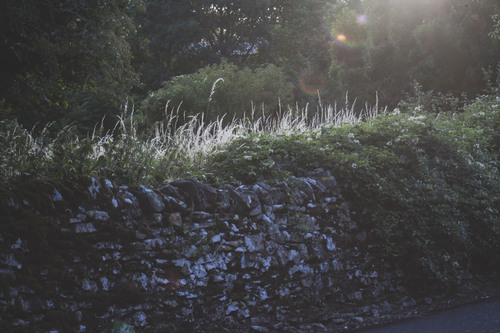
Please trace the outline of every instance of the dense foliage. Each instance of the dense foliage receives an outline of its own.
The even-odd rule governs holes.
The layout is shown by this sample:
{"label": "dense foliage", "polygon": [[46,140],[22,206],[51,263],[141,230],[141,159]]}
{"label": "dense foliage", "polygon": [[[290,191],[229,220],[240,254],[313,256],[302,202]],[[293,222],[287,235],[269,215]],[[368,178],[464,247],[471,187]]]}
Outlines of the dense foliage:
{"label": "dense foliage", "polygon": [[257,134],[235,140],[228,149],[217,156],[216,176],[226,181],[249,183],[286,177],[291,175],[304,176],[306,171],[321,167],[332,171],[358,215],[357,219],[377,238],[378,249],[390,260],[397,260],[414,279],[432,279],[449,286],[456,286],[470,277],[471,272],[500,272],[500,237],[499,213],[500,201],[499,155],[500,149],[500,97],[485,96],[476,101],[459,114],[437,116],[418,107],[410,113],[402,113],[398,110],[364,122],[340,127],[326,127],[320,130],[275,137]]}
{"label": "dense foliage", "polygon": [[57,121],[61,125],[72,123],[82,127],[82,132],[90,129],[105,116],[112,116],[118,113],[130,90],[136,80],[136,76],[130,62],[132,54],[128,40],[134,35],[135,27],[132,18],[141,7],[134,1],[60,1],[36,0],[16,1],[6,0],[0,6],[1,56],[3,69],[0,81],[0,105],[3,115],[9,118],[17,119],[21,124],[30,127],[39,122]]}
{"label": "dense foliage", "polygon": [[[262,89],[250,89],[247,95],[256,104],[276,105],[278,100],[302,107],[317,100],[319,94],[323,102],[332,104],[343,99],[347,92],[361,103],[373,104],[377,93],[381,104],[395,107],[411,90],[416,81],[423,91],[431,91],[455,98],[472,98],[486,87],[488,80],[495,81],[495,68],[500,59],[500,41],[498,37],[498,19],[499,5],[496,0],[473,1],[469,0],[410,1],[394,0],[345,1],[309,0],[215,1],[145,0],[79,1],[6,1],[0,5],[1,54],[5,69],[0,78],[0,102],[3,118],[15,120],[28,129],[38,123],[56,122],[51,128],[59,129],[69,124],[77,125],[81,134],[89,133],[105,116],[105,127],[110,130],[127,101],[139,105],[144,98],[149,98],[144,109],[145,119],[157,120],[159,112],[146,106],[164,103],[163,96],[184,97],[182,112],[203,113],[207,111],[206,103],[193,103],[200,109],[192,110],[192,100],[205,100],[207,96],[192,96],[200,87],[196,81],[200,75],[214,73],[218,65],[232,68],[234,75],[250,79],[249,71],[255,72],[273,65],[280,74],[277,82],[264,81]],[[236,103],[230,102],[225,109],[216,110],[217,103],[212,103],[211,118],[225,113],[243,115],[243,110],[226,111]],[[196,88],[188,97],[178,94],[179,84],[184,87],[191,84]],[[216,94],[232,95],[235,91],[221,85]],[[284,79],[292,89],[283,90]],[[159,102],[152,101],[152,95],[159,96]]]}
{"label": "dense foliage", "polygon": [[498,41],[487,37],[493,28],[493,21],[490,16],[500,10],[498,2],[494,0],[477,1],[463,0],[417,1],[387,0],[373,0],[364,2],[356,8],[347,4],[336,9],[332,20],[334,35],[337,39],[332,45],[332,65],[330,69],[330,93],[334,94],[339,90],[348,90],[357,98],[369,99],[375,90],[379,92],[379,96],[387,103],[394,106],[401,98],[401,90],[410,90],[411,81],[418,81],[427,90],[433,90],[458,96],[462,93],[472,96],[480,92],[484,87],[483,69],[494,68],[499,61],[500,47]]}

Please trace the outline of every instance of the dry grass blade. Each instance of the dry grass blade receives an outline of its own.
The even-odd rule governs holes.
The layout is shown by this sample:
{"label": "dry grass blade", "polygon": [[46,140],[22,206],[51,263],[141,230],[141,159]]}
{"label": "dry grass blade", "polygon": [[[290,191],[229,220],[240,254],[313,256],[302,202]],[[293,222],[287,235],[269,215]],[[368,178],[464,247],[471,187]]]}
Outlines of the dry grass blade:
{"label": "dry grass blade", "polygon": [[[169,102],[165,107],[165,119],[156,125],[153,135],[148,138],[141,137],[137,132],[138,126],[135,121],[133,108],[129,111],[126,104],[113,130],[104,133],[103,123],[96,127],[91,135],[82,139],[72,133],[72,128],[65,128],[52,140],[48,139],[48,126],[37,135],[12,124],[2,134],[2,154],[0,170],[5,181],[9,181],[21,175],[26,174],[38,177],[45,177],[55,170],[64,176],[76,173],[90,173],[103,176],[116,177],[120,175],[124,182],[139,183],[163,182],[195,174],[202,174],[212,168],[211,157],[216,153],[222,151],[236,138],[255,133],[270,136],[284,136],[319,129],[324,126],[340,126],[345,123],[355,123],[377,116],[378,104],[371,108],[367,106],[357,114],[354,105],[346,105],[341,110],[335,106],[324,106],[320,104],[315,113],[311,115],[308,105],[301,109],[297,106],[267,117],[263,105],[261,117],[256,118],[254,108],[250,118],[237,119],[227,122],[222,116],[211,122],[206,123],[204,114],[199,114],[188,119],[180,111],[180,106],[169,108]],[[213,84],[214,89],[220,79]]]}

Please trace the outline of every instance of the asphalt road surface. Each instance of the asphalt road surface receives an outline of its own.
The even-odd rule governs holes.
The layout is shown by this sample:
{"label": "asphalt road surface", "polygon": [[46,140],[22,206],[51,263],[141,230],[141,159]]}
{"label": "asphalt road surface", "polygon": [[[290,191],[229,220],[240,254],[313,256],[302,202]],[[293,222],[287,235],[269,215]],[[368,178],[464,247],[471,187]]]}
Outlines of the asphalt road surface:
{"label": "asphalt road surface", "polygon": [[375,328],[368,329],[360,331],[362,333],[500,333],[500,298],[496,298],[484,302],[462,306],[458,308],[450,309],[418,319],[412,319]]}

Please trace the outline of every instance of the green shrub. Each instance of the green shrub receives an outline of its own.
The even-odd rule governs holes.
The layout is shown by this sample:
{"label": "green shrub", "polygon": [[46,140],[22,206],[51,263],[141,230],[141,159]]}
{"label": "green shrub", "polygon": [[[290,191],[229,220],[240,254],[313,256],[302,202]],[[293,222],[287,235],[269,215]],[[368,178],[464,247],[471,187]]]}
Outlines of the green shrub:
{"label": "green shrub", "polygon": [[279,103],[286,105],[292,101],[292,85],[287,81],[281,69],[273,65],[269,65],[252,70],[248,68],[241,68],[231,63],[223,62],[221,64],[208,66],[193,74],[174,77],[158,90],[152,93],[144,100],[139,109],[144,115],[148,124],[165,120],[166,105],[175,106],[181,105],[180,110],[186,113],[187,117],[202,113],[206,122],[214,121],[220,117],[225,116],[225,119],[230,120],[234,118],[241,119],[245,116],[250,116],[252,112],[252,104],[260,114],[262,104],[268,112],[276,112],[279,108]]}
{"label": "green shrub", "polygon": [[448,287],[460,285],[474,272],[500,272],[500,222],[499,218],[500,196],[500,177],[498,172],[500,111],[497,103],[498,97],[484,97],[470,105],[460,114],[437,115],[418,110],[411,114],[392,113],[382,115],[364,122],[336,127],[329,126],[298,135],[283,137],[266,136],[242,138],[234,141],[227,151],[216,156],[218,179],[224,179],[224,175],[230,175],[230,181],[251,182],[289,174],[301,176],[318,167],[329,169],[336,176],[344,194],[352,204],[360,223],[378,239],[376,250],[405,268],[411,279],[435,280]]}

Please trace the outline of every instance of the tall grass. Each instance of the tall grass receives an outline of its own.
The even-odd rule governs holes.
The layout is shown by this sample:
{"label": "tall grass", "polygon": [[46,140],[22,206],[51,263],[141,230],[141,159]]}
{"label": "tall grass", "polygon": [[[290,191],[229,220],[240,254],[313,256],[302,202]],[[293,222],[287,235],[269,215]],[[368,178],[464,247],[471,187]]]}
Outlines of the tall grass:
{"label": "tall grass", "polygon": [[228,122],[222,117],[212,122],[206,122],[203,113],[184,120],[178,108],[166,106],[165,121],[155,124],[152,136],[145,137],[137,133],[138,126],[134,117],[134,111],[125,106],[122,114],[112,131],[104,131],[103,126],[99,126],[90,134],[83,138],[79,137],[73,129],[68,127],[61,131],[54,137],[47,135],[50,124],[38,134],[19,127],[16,123],[4,121],[0,123],[0,148],[2,152],[0,160],[0,174],[2,183],[8,183],[20,177],[38,178],[67,177],[82,175],[91,175],[108,177],[120,183],[155,185],[175,179],[187,177],[203,177],[213,166],[209,159],[216,153],[222,151],[236,138],[256,132],[271,136],[286,135],[319,129],[324,126],[340,126],[345,123],[352,124],[377,116],[378,106],[366,107],[359,112],[355,111],[355,104],[349,104],[346,99],[345,107],[324,106],[320,103],[316,110],[311,114],[308,105],[300,110],[298,106],[281,111],[276,115],[266,115],[264,108],[261,115],[257,117],[255,108],[250,116],[242,119],[234,119]]}

